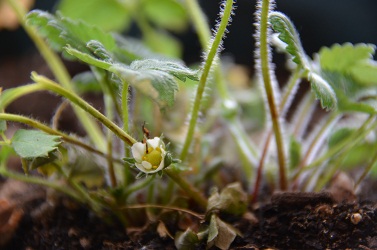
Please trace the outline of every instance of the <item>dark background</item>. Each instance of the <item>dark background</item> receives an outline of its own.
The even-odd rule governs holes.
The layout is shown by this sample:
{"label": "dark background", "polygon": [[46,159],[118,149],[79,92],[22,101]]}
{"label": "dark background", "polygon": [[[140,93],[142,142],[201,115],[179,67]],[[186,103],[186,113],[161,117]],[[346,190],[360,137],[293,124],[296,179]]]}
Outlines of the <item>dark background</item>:
{"label": "dark background", "polygon": [[[307,1],[297,0],[278,0],[276,9],[283,12],[290,17],[295,24],[301,36],[304,48],[309,55],[319,50],[321,46],[329,46],[334,43],[342,43],[346,42],[357,43],[363,42],[377,44],[377,1],[373,0],[346,0],[340,1],[318,0]],[[237,63],[248,65],[253,63],[253,42],[254,25],[253,27],[255,1],[245,0],[238,0],[232,25],[228,28],[230,32],[225,41],[223,54],[232,56]],[[10,56],[16,56],[28,53],[32,50],[33,46],[25,33],[20,29],[16,31],[0,31],[0,62]],[[185,47],[184,54],[184,59],[190,63],[200,60],[200,46],[192,29],[185,34],[177,36],[183,41]],[[200,2],[204,9],[212,26],[216,23],[220,1],[216,0],[201,0]],[[48,0],[37,0],[34,8],[48,10],[52,10],[56,1]]]}

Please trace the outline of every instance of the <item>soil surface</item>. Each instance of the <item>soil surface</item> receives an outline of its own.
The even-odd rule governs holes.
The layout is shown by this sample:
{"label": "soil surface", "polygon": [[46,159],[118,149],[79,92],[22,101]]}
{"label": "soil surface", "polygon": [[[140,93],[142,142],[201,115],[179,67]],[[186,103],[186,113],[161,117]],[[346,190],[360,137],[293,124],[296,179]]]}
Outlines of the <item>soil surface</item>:
{"label": "soil surface", "polygon": [[[236,227],[242,233],[243,237],[236,237],[230,249],[373,249],[377,249],[377,204],[373,202],[347,202],[339,203],[335,202],[330,193],[280,193],[272,196],[270,202],[253,209],[241,218],[223,215],[219,217]],[[162,237],[156,231],[157,223],[152,223],[137,233],[126,234],[120,225],[109,225],[100,219],[84,207],[64,198],[54,205],[46,201],[46,192],[40,188],[22,184],[34,194],[34,198],[24,198],[18,196],[17,200],[24,199],[23,204],[8,205],[3,202],[0,207],[0,230],[7,230],[11,233],[7,244],[2,249],[111,249],[175,249],[174,242],[169,236]],[[19,214],[20,207],[23,212],[19,217],[15,216],[7,221],[5,217]],[[22,191],[16,189],[11,197],[13,197]],[[193,249],[206,249],[204,244]],[[10,197],[9,204],[15,203]],[[3,241],[6,234],[1,235]],[[4,194],[4,187],[0,192]],[[23,192],[24,197],[28,196]],[[169,232],[174,235],[174,231]]]}

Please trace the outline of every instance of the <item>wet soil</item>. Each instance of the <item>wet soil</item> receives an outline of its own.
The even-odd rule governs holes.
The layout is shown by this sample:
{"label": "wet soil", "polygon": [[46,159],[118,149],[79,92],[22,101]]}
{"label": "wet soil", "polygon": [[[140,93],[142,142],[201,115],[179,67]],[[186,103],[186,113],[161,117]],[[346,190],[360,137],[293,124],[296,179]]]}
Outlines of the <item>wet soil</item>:
{"label": "wet soil", "polygon": [[[233,225],[242,233],[242,237],[237,237],[231,245],[231,249],[371,249],[377,249],[377,204],[373,202],[348,202],[336,203],[330,193],[280,193],[272,196],[269,202],[249,211],[247,216],[239,217],[220,215],[223,220]],[[175,249],[174,240],[168,236],[162,237],[156,231],[157,223],[152,223],[135,233],[127,234],[116,221],[111,224],[106,223],[83,206],[64,198],[54,205],[46,202],[45,192],[37,188],[32,193],[40,193],[33,199],[29,199],[22,204],[23,215],[18,222],[14,223],[15,229],[7,244],[2,249],[118,249]],[[205,249],[205,245],[203,244],[192,249]],[[174,235],[174,231],[169,232]]]}

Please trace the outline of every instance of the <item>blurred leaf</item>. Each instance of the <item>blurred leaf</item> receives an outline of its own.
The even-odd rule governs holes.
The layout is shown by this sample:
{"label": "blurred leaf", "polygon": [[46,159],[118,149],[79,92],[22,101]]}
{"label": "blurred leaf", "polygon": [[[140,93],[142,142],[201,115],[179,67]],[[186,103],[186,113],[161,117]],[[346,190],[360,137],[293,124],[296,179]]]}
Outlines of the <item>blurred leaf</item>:
{"label": "blurred leaf", "polygon": [[354,133],[355,129],[347,128],[340,128],[330,135],[328,142],[329,149],[337,145],[342,142],[342,141],[346,139]]}
{"label": "blurred leaf", "polygon": [[27,16],[27,23],[36,27],[41,35],[46,38],[50,45],[56,50],[63,53],[63,48],[68,45],[73,48],[81,52],[85,52],[89,53],[90,51],[86,46],[89,41],[95,40],[101,43],[103,47],[110,51],[115,48],[115,40],[111,35],[106,33],[96,26],[90,25],[82,21],[77,21],[58,15],[52,15],[46,12],[38,10],[33,10]]}
{"label": "blurred leaf", "polygon": [[211,218],[208,235],[208,241],[207,239],[208,246],[209,248],[213,246],[215,246],[222,250],[228,250],[231,244],[234,240],[238,233],[236,229],[230,225],[222,221],[217,215],[213,214]]}
{"label": "blurred leaf", "polygon": [[178,250],[194,250],[198,249],[198,245],[199,241],[198,236],[189,228],[187,228],[185,232],[178,232],[175,236],[174,238],[175,246]]}
{"label": "blurred leaf", "polygon": [[55,151],[61,142],[59,136],[50,135],[40,131],[34,130],[27,130],[19,129],[14,135],[12,139],[12,145],[16,153],[22,158],[27,159],[31,159],[39,157],[48,157],[50,152]]}
{"label": "blurred leaf", "polygon": [[129,10],[126,4],[122,4],[122,1],[112,0],[92,0],[88,1],[66,0],[61,0],[58,6],[58,10],[65,16],[74,19],[80,19],[90,24],[98,27],[104,30],[109,31],[121,31],[128,28],[131,20]]}
{"label": "blurred leaf", "polygon": [[91,155],[79,153],[80,154],[70,154],[70,158],[71,162],[67,164],[68,172],[68,177],[76,182],[80,183],[84,183],[88,188],[98,187],[103,185],[104,181],[104,171],[98,163],[97,159]]}
{"label": "blurred leaf", "polygon": [[237,182],[238,183],[233,183],[228,185],[222,190],[220,194],[216,191],[212,193],[208,200],[207,212],[219,210],[230,214],[237,215],[241,215],[246,211],[247,207],[247,196],[246,192],[242,189],[241,184]]}
{"label": "blurred leaf", "polygon": [[6,131],[7,127],[7,124],[5,120],[0,120],[0,132],[2,132]]}
{"label": "blurred leaf", "polygon": [[322,70],[330,72],[336,72],[341,74],[352,79],[356,84],[367,85],[377,85],[377,70],[376,61],[372,61],[375,50],[375,46],[370,44],[360,44],[354,45],[347,43],[343,45],[336,44],[329,48],[325,47],[321,49],[319,53],[320,63]]}
{"label": "blurred leaf", "polygon": [[99,83],[94,75],[91,71],[85,71],[87,72],[83,72],[76,75],[72,78],[72,81],[76,87],[76,90],[80,93],[101,93],[102,89]]}
{"label": "blurred leaf", "polygon": [[176,0],[158,0],[160,1],[152,0],[147,0],[143,2],[143,10],[149,20],[150,20],[158,26],[174,31],[182,31],[187,28],[188,24],[188,17],[187,12],[183,6],[182,3]]}
{"label": "blurred leaf", "polygon": [[324,108],[328,110],[335,109],[337,106],[337,98],[335,93],[333,89],[329,83],[323,78],[319,75],[313,72],[314,73],[309,73],[308,78],[311,84],[311,88],[314,93],[316,98],[320,100],[322,108]]}
{"label": "blurred leaf", "polygon": [[305,68],[309,68],[306,57],[306,55],[303,49],[298,33],[291,20],[287,16],[280,12],[272,12],[269,16],[269,20],[271,24],[274,31],[279,33],[278,38],[286,44],[285,51],[291,55],[293,62]]}
{"label": "blurred leaf", "polygon": [[181,44],[174,37],[167,33],[161,30],[155,31],[156,30],[151,30],[150,32],[145,34],[145,41],[147,46],[153,51],[160,54],[166,55],[167,57],[176,58],[181,58],[182,50]]}
{"label": "blurred leaf", "polygon": [[301,143],[295,139],[296,138],[292,136],[290,137],[289,154],[289,165],[290,169],[295,169],[299,164],[301,160],[301,152],[302,146],[301,148]]}

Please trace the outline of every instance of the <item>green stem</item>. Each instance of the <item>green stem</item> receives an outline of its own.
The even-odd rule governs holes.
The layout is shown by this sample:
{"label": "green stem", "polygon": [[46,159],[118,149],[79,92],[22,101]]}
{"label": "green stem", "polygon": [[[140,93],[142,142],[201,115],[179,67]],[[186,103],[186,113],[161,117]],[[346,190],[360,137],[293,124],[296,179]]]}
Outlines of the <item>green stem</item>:
{"label": "green stem", "polygon": [[150,184],[155,178],[155,175],[153,175],[151,176],[146,178],[145,180],[137,182],[130,186],[126,188],[124,197],[127,197],[133,193],[144,188]]}
{"label": "green stem", "polygon": [[287,190],[286,163],[286,159],[284,146],[285,146],[282,133],[282,128],[281,128],[279,111],[276,104],[276,100],[275,93],[273,87],[270,64],[271,64],[270,60],[271,56],[268,42],[269,38],[269,27],[268,17],[270,10],[270,0],[261,0],[261,8],[259,28],[259,35],[258,39],[260,44],[259,46],[260,68],[259,70],[261,75],[266,93],[267,99],[268,104],[274,132],[277,150],[279,167],[280,190]]}
{"label": "green stem", "polygon": [[165,169],[165,173],[176,183],[177,183],[186,194],[198,203],[202,208],[206,209],[207,207],[207,200],[199,190],[198,190],[183,178],[174,171],[175,170],[169,169]]}
{"label": "green stem", "polygon": [[373,158],[368,165],[364,170],[360,177],[358,179],[355,184],[354,188],[355,190],[358,186],[365,178],[372,168],[376,165],[377,161],[377,153],[375,153]]}
{"label": "green stem", "polygon": [[59,85],[51,80],[45,77],[35,74],[37,73],[32,73],[32,79],[39,84],[40,84],[47,90],[49,90],[66,98],[100,121],[101,123],[112,131],[122,140],[126,142],[130,146],[137,142],[136,140],[101,113],[81,98],[75,94],[63,88]]}
{"label": "green stem", "polygon": [[191,117],[188,130],[186,137],[181,154],[180,159],[183,161],[187,157],[191,143],[193,139],[197,121],[199,114],[202,99],[208,76],[214,59],[217,54],[218,50],[230,18],[233,7],[233,0],[227,0],[222,19],[221,21],[215,37],[212,44],[207,56],[199,82],[194,103],[191,114]]}
{"label": "green stem", "polygon": [[[12,7],[16,14],[23,28],[33,41],[36,46],[45,60],[58,81],[67,89],[73,92],[74,91],[69,74],[66,69],[63,63],[55,53],[50,49],[46,43],[41,37],[37,35],[37,31],[32,27],[26,24],[24,19],[26,12],[22,7],[17,0],[7,0]],[[102,151],[106,150],[106,145],[103,139],[103,135],[100,129],[96,124],[85,112],[81,110],[76,107],[73,107],[76,115],[85,129],[89,136],[97,147]]]}
{"label": "green stem", "polygon": [[[78,140],[74,137],[68,135],[57,130],[55,130],[35,120],[19,115],[10,114],[6,113],[0,113],[0,120],[4,120],[22,123],[38,129],[47,133],[53,135],[61,136],[63,140],[69,143],[76,145],[85,149],[100,156],[108,158],[109,156],[93,147]],[[124,163],[118,159],[113,158],[112,161],[117,161],[120,163]]]}

